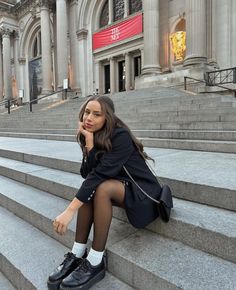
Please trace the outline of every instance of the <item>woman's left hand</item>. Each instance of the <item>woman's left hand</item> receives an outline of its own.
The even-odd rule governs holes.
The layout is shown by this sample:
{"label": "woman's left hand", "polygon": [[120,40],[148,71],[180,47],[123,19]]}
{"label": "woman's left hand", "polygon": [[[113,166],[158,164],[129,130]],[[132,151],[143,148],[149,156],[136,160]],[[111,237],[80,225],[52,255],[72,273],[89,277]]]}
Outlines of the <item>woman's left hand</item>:
{"label": "woman's left hand", "polygon": [[62,235],[65,234],[66,231],[69,223],[70,223],[74,215],[74,211],[73,211],[68,208],[66,210],[56,217],[54,221],[53,220],[53,225],[54,229],[57,233]]}

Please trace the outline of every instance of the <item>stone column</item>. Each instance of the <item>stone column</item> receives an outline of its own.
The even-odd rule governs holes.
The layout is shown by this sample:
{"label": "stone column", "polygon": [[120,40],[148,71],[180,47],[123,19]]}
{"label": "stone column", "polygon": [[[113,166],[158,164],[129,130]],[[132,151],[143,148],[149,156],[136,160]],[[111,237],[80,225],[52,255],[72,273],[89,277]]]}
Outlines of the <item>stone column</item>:
{"label": "stone column", "polygon": [[[232,6],[231,6],[234,1],[228,0],[220,1],[222,0],[216,0],[214,1],[215,5],[215,44],[216,60],[219,65],[220,69],[229,68],[231,65],[231,49],[230,45],[232,38],[231,30],[232,28],[232,21],[231,17],[232,13]],[[236,31],[232,31],[233,34]]]}
{"label": "stone column", "polygon": [[126,91],[130,90],[131,86],[131,59],[130,53],[126,53],[125,56],[125,85]]}
{"label": "stone column", "polygon": [[215,18],[215,11],[216,5],[215,1],[209,0],[207,3],[207,60],[209,65],[215,67],[217,67],[215,49],[216,40],[215,37],[217,32]]}
{"label": "stone column", "polygon": [[4,91],[5,97],[4,95],[5,100],[9,100],[12,99],[12,81],[11,62],[11,56],[10,37],[11,32],[9,29],[5,28],[2,29],[3,49],[3,73],[4,87]]}
{"label": "stone column", "polygon": [[235,33],[236,29],[236,1],[232,1],[232,10],[231,8],[232,14],[232,25],[231,36],[232,40],[231,45],[231,65],[232,67],[236,67],[236,37]]}
{"label": "stone column", "polygon": [[159,0],[143,0],[144,20],[144,65],[142,71],[143,75],[149,74],[151,75],[155,74],[159,74],[161,69],[160,67],[159,60],[160,35],[159,34]]}
{"label": "stone column", "polygon": [[43,83],[42,94],[47,94],[51,92],[52,92],[52,58],[51,47],[50,26],[50,15],[49,8],[47,2],[49,1],[42,1],[41,4],[41,26],[42,58],[42,75]]}
{"label": "stone column", "polygon": [[95,93],[99,93],[100,94],[102,90],[101,91],[102,86],[101,83],[101,78],[102,70],[101,63],[100,61],[96,61],[94,64],[94,91]]}
{"label": "stone column", "polygon": [[142,49],[144,48],[140,49],[141,59],[141,71],[142,71],[144,64],[144,49]]}
{"label": "stone column", "polygon": [[68,78],[68,57],[67,36],[67,4],[66,0],[57,0],[56,2],[56,6],[57,38],[57,63],[58,83],[58,87],[61,88],[63,87],[63,80]]}
{"label": "stone column", "polygon": [[116,90],[116,61],[113,56],[111,59],[110,57],[110,93],[114,93]]}
{"label": "stone column", "polygon": [[186,56],[184,62],[184,66],[191,65],[198,65],[206,62],[206,4],[206,0],[200,0],[197,1],[193,0],[186,0]]}
{"label": "stone column", "polygon": [[4,100],[3,99],[3,71],[2,56],[2,40],[0,37],[0,101]]}
{"label": "stone column", "polygon": [[129,0],[124,0],[124,18],[128,16],[129,14]]}
{"label": "stone column", "polygon": [[109,0],[108,7],[109,5],[109,20],[108,24],[111,24],[112,23],[114,18],[113,5],[113,0]]}
{"label": "stone column", "polygon": [[78,14],[77,9],[78,5],[77,1],[71,1],[70,6],[70,10],[69,29],[71,37],[70,38],[70,61],[71,69],[70,80],[70,84],[71,88],[72,88],[78,92],[79,90],[80,92],[79,77],[79,53],[78,55],[79,48],[79,44],[76,33],[77,25],[77,16]]}
{"label": "stone column", "polygon": [[26,59],[21,57],[19,59],[19,70],[20,74],[19,85],[19,89],[23,90],[24,97],[23,98],[23,102],[28,102],[29,100],[29,92],[27,95],[25,80],[25,71]]}
{"label": "stone column", "polygon": [[18,96],[19,84],[19,79],[20,75],[19,70],[19,59],[18,61],[19,57],[19,33],[18,31],[14,31],[14,58],[15,74],[16,86],[17,94]]}
{"label": "stone column", "polygon": [[87,46],[88,39],[87,41],[88,35],[88,30],[86,29],[80,29],[80,30],[76,32],[78,41],[78,48],[79,46],[78,54],[79,56],[83,56],[84,57],[79,57],[79,72],[78,72],[80,77],[79,79],[82,96],[87,96],[89,92],[88,79],[88,44]]}

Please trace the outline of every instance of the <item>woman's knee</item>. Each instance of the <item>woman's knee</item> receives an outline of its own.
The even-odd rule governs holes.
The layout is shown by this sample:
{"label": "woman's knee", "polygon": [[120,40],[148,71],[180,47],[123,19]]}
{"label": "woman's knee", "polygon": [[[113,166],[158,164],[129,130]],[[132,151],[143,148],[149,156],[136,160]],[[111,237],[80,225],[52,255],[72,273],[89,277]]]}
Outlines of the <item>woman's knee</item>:
{"label": "woman's knee", "polygon": [[108,198],[112,199],[117,193],[122,191],[123,187],[122,188],[122,183],[116,180],[107,180],[102,183],[97,187],[96,192],[94,197],[95,199],[99,198]]}

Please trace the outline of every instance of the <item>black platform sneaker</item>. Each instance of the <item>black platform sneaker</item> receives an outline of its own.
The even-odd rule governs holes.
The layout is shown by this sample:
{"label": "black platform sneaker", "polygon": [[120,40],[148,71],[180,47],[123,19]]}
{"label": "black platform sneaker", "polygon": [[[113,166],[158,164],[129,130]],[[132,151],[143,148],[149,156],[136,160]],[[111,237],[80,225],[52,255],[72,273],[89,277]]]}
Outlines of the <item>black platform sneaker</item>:
{"label": "black platform sneaker", "polygon": [[82,263],[83,259],[87,257],[87,250],[82,258],[77,258],[72,252],[68,252],[64,257],[65,257],[64,261],[50,274],[47,282],[48,288],[48,289],[53,290],[58,290],[61,282],[66,277],[72,272]]}
{"label": "black platform sneaker", "polygon": [[99,265],[93,267],[87,259],[83,259],[82,263],[68,276],[64,279],[63,280],[60,286],[60,290],[81,290],[88,289],[94,285],[96,283],[103,279],[105,275],[105,267],[104,258],[102,261]]}

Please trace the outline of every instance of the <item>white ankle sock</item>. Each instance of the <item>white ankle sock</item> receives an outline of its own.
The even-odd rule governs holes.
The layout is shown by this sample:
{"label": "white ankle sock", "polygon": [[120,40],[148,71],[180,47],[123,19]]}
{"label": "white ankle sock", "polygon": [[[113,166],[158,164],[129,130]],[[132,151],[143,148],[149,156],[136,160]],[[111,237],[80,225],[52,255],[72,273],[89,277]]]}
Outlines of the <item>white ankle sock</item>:
{"label": "white ankle sock", "polygon": [[72,250],[72,253],[76,255],[76,257],[80,258],[84,255],[87,245],[85,244],[80,243],[76,242],[74,242]]}
{"label": "white ankle sock", "polygon": [[101,251],[95,251],[95,250],[91,248],[88,255],[87,260],[89,261],[92,266],[96,266],[100,264],[102,260],[104,252],[105,251],[99,252]]}

